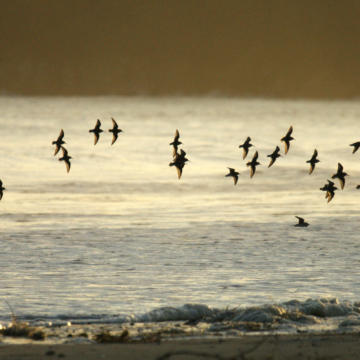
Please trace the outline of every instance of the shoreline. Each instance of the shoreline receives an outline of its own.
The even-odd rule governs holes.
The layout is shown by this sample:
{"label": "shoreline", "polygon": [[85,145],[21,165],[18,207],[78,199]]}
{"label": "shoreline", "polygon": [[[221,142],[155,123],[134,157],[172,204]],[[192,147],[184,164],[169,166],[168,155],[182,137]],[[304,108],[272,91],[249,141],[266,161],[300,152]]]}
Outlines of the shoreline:
{"label": "shoreline", "polygon": [[28,344],[6,344],[0,343],[0,356],[1,360],[19,359],[25,359],[29,360],[59,358],[70,360],[81,359],[93,360],[104,359],[154,360],[177,359],[217,359],[221,360],[250,359],[256,360],[265,359],[349,359],[355,359],[360,352],[359,333],[350,333],[348,334],[308,334],[286,335],[249,335],[231,339],[195,339],[168,341],[161,341],[157,343],[142,343],[90,344],[60,344],[50,345],[39,342]]}

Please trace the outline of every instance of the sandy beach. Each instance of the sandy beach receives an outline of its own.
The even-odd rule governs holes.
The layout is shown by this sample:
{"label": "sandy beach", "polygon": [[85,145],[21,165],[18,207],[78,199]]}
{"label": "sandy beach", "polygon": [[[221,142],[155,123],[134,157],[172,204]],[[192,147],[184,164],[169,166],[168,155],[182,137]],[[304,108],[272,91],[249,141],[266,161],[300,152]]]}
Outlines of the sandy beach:
{"label": "sandy beach", "polygon": [[14,359],[23,360],[61,358],[70,360],[77,359],[97,360],[102,359],[160,360],[165,359],[230,359],[268,359],[356,359],[360,351],[359,334],[326,334],[320,335],[298,334],[300,335],[260,336],[245,336],[235,339],[225,340],[221,339],[203,340],[169,341],[157,343],[119,344],[101,344],[87,345],[83,344],[41,345],[36,344],[14,345],[0,345],[0,356],[2,360]]}

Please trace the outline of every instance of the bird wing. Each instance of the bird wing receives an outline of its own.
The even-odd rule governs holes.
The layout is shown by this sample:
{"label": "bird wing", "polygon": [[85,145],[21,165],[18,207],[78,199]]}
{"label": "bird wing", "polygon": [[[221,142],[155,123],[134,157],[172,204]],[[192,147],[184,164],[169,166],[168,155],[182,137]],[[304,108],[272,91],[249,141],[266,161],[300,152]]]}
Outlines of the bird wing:
{"label": "bird wing", "polygon": [[293,131],[293,127],[291,125],[290,128],[289,128],[287,133],[286,136],[287,137],[291,135]]}
{"label": "bird wing", "polygon": [[340,162],[339,164],[338,162],[338,173],[341,172],[343,172],[343,167]]}
{"label": "bird wing", "polygon": [[289,141],[285,140],[283,140],[285,144],[285,154],[287,154],[289,149],[290,145]]}
{"label": "bird wing", "polygon": [[243,159],[245,159],[248,153],[248,149],[244,147],[243,148]]}
{"label": "bird wing", "polygon": [[99,119],[98,118],[96,124],[95,129],[99,129],[101,125],[101,123]]}
{"label": "bird wing", "polygon": [[94,133],[94,145],[96,145],[99,139],[99,134],[95,132]]}
{"label": "bird wing", "polygon": [[71,165],[70,161],[67,159],[66,158],[65,163],[67,171],[67,173],[69,173]]}
{"label": "bird wing", "polygon": [[251,165],[250,170],[250,177],[251,179],[254,175],[256,171],[256,167],[253,165]]}
{"label": "bird wing", "polygon": [[0,201],[2,199],[3,195],[3,191],[0,191]]}
{"label": "bird wing", "polygon": [[176,167],[178,176],[178,179],[180,179],[182,174],[182,168]]}
{"label": "bird wing", "polygon": [[309,175],[312,174],[313,171],[315,167],[315,164],[311,162],[310,163]]}
{"label": "bird wing", "polygon": [[177,142],[178,138],[179,140],[180,135],[178,129],[176,129],[174,137],[174,142]]}
{"label": "bird wing", "polygon": [[62,140],[64,136],[64,132],[62,128],[58,137],[58,141],[61,141]]}
{"label": "bird wing", "polygon": [[238,180],[238,175],[234,175],[233,177],[234,183],[234,185],[236,185]]}
{"label": "bird wing", "polygon": [[345,178],[339,178],[341,188],[343,191],[343,189],[345,185]]}
{"label": "bird wing", "polygon": [[318,155],[318,153],[316,149],[315,149],[313,155],[313,157],[315,160]]}
{"label": "bird wing", "polygon": [[113,129],[117,129],[118,127],[118,126],[114,118],[111,118],[113,125]]}
{"label": "bird wing", "polygon": [[253,157],[252,161],[254,161],[255,162],[258,158],[258,151],[256,151]]}
{"label": "bird wing", "polygon": [[[272,166],[276,159],[275,158],[271,158],[271,160],[268,166],[268,168]],[[269,154],[268,156],[270,156]]]}
{"label": "bird wing", "polygon": [[60,148],[60,147],[57,143],[56,145],[54,155],[54,156],[59,152]]}
{"label": "bird wing", "polygon": [[304,222],[304,218],[298,216],[294,216],[299,220],[299,224],[303,224]]}
{"label": "bird wing", "polygon": [[335,193],[333,192],[328,191],[327,194],[328,204],[333,198]]}
{"label": "bird wing", "polygon": [[113,145],[115,141],[116,141],[118,137],[117,133],[114,132],[113,135],[111,145]]}

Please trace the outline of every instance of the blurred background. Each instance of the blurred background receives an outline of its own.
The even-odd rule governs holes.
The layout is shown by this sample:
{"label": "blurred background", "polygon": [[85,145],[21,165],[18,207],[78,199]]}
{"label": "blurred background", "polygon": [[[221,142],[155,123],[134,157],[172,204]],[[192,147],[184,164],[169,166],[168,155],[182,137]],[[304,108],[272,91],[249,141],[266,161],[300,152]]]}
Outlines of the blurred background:
{"label": "blurred background", "polygon": [[0,94],[39,95],[220,95],[251,97],[260,97],[344,99],[357,98],[360,94],[360,40],[360,2],[355,0],[300,0],[207,0],[203,1],[177,0],[11,0],[1,0],[0,25]]}

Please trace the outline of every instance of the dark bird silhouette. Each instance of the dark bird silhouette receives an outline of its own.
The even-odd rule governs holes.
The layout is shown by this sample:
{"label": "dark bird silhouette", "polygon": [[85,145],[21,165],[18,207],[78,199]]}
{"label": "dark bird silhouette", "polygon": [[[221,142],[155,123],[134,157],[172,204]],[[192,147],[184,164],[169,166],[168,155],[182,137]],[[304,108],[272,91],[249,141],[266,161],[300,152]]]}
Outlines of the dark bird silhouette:
{"label": "dark bird silhouette", "polygon": [[234,185],[236,185],[237,184],[239,172],[235,171],[235,169],[231,168],[228,167],[229,171],[229,173],[224,177],[230,177],[230,176],[232,177],[234,181]]}
{"label": "dark bird silhouette", "polygon": [[326,191],[326,195],[325,197],[328,201],[329,203],[332,200],[335,194],[335,192],[338,188],[334,186],[334,182],[328,180],[328,184],[326,184],[321,188],[319,189],[322,191]]}
{"label": "dark bird silhouette", "polygon": [[302,217],[296,216],[294,216],[298,219],[298,223],[293,226],[298,227],[306,227],[310,225],[306,222],[305,221]]}
{"label": "dark bird silhouette", "polygon": [[174,138],[173,142],[172,142],[168,145],[172,145],[173,147],[173,155],[175,156],[177,152],[178,148],[178,146],[182,144],[183,143],[179,141],[179,139],[180,135],[178,129],[176,129]]}
{"label": "dark bird silhouette", "polygon": [[339,162],[338,164],[338,168],[337,173],[335,173],[332,177],[332,179],[338,178],[340,182],[341,189],[343,189],[345,185],[345,176],[349,176],[348,175],[347,173],[343,171],[343,167]]}
{"label": "dark bird silhouette", "polygon": [[250,147],[254,146],[250,143],[251,139],[252,138],[248,137],[247,138],[243,144],[239,145],[239,148],[243,148],[243,159],[245,159],[248,153]]}
{"label": "dark bird silhouette", "polygon": [[270,164],[269,162],[268,168],[272,166],[276,160],[277,158],[281,156],[279,153],[280,149],[279,146],[276,146],[276,149],[270,154],[266,156],[271,158]]}
{"label": "dark bird silhouette", "polygon": [[113,135],[111,145],[113,145],[117,139],[118,138],[118,134],[122,132],[122,130],[118,128],[118,125],[114,119],[115,118],[111,118],[113,124],[113,128],[111,129],[109,129],[109,133],[110,131]]}
{"label": "dark bird silhouette", "polygon": [[291,125],[288,131],[285,136],[281,138],[281,142],[282,140],[285,144],[285,153],[286,155],[290,147],[290,141],[294,140],[294,139],[291,135],[293,131],[293,127]]}
{"label": "dark bird silhouette", "polygon": [[315,149],[313,154],[310,160],[309,160],[305,162],[310,163],[309,175],[310,173],[311,175],[313,171],[315,167],[315,165],[316,163],[321,162],[317,159],[318,153],[316,149]]}
{"label": "dark bird silhouette", "polygon": [[360,189],[360,185],[358,185],[357,184],[356,189]]}
{"label": "dark bird silhouette", "polygon": [[179,179],[181,178],[183,167],[184,169],[185,164],[188,160],[186,157],[186,152],[181,149],[180,151],[180,155],[179,153],[176,153],[172,162],[168,164],[170,165],[168,166],[175,166],[177,170],[178,178]]}
{"label": "dark bird silhouette", "polygon": [[353,152],[353,154],[359,149],[360,145],[360,141],[358,142],[356,142],[352,144],[349,145],[352,146],[354,147],[352,154]]}
{"label": "dark bird silhouette", "polygon": [[96,125],[94,129],[89,130],[90,133],[94,133],[94,145],[96,145],[99,139],[100,133],[104,131],[101,128],[100,130],[101,123],[99,119],[97,119]]}
{"label": "dark bird silhouette", "polygon": [[69,173],[71,165],[70,160],[72,157],[68,155],[68,151],[63,147],[61,147],[63,154],[63,155],[60,159],[59,157],[59,161],[64,161],[66,166],[67,172]]}
{"label": "dark bird silhouette", "polygon": [[7,188],[3,187],[3,183],[1,179],[0,182],[0,201],[2,199],[3,195],[3,191],[6,190],[6,189]]}
{"label": "dark bird silhouette", "polygon": [[65,144],[64,140],[63,142],[64,132],[62,128],[60,132],[60,133],[57,139],[57,140],[54,141],[53,140],[52,145],[56,145],[55,149],[54,156],[58,153],[60,149],[62,144]]}
{"label": "dark bird silhouette", "polygon": [[254,175],[256,171],[256,166],[261,164],[258,161],[257,163],[258,155],[258,151],[256,151],[251,161],[247,163],[247,166],[250,166],[250,177],[251,179]]}

